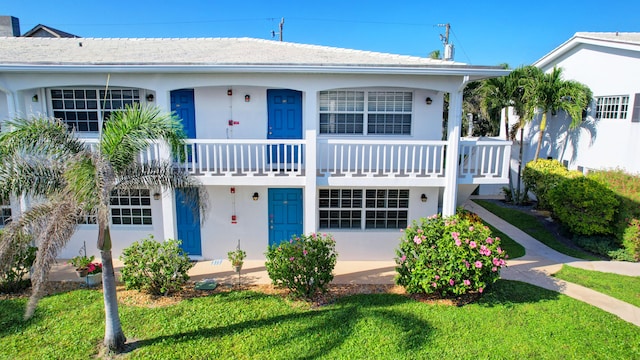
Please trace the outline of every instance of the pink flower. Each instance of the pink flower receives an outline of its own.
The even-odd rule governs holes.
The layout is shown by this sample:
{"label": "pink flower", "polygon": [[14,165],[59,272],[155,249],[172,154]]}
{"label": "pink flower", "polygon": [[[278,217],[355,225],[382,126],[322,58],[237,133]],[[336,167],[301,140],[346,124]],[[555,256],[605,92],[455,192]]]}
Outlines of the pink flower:
{"label": "pink flower", "polygon": [[469,262],[465,260],[464,262],[467,269],[470,267],[470,263]]}
{"label": "pink flower", "polygon": [[493,257],[492,262],[495,266],[499,266],[500,264],[500,263],[499,259],[495,258],[494,259]]}
{"label": "pink flower", "polygon": [[440,276],[439,275],[435,275],[435,280],[439,280],[440,278]]}
{"label": "pink flower", "polygon": [[463,280],[463,282],[465,286],[469,286],[471,283],[468,279],[464,279],[466,280]]}
{"label": "pink flower", "polygon": [[308,253],[306,249],[304,250],[303,251],[303,255],[305,255],[305,257]]}
{"label": "pink flower", "polygon": [[475,249],[477,245],[475,241],[471,241],[469,244],[469,246],[473,249],[474,247]]}
{"label": "pink flower", "polygon": [[488,244],[492,244],[493,243],[493,239],[490,237],[489,236],[486,240],[486,241]]}
{"label": "pink flower", "polygon": [[457,246],[461,246],[461,240],[458,238],[456,238],[455,241],[455,245]]}
{"label": "pink flower", "polygon": [[457,239],[458,238],[460,234],[457,232],[452,232],[451,234],[454,239]]}
{"label": "pink flower", "polygon": [[400,262],[403,263],[406,259],[407,258],[406,255],[402,255],[401,259],[400,257]]}
{"label": "pink flower", "polygon": [[290,257],[289,259],[290,261],[294,261],[295,259],[295,257]]}
{"label": "pink flower", "polygon": [[492,272],[497,272],[497,267],[493,266],[495,267],[492,267],[492,270],[491,268]]}
{"label": "pink flower", "polygon": [[478,289],[479,293],[483,293],[483,290],[485,290],[481,287]]}
{"label": "pink flower", "polygon": [[452,279],[451,280],[450,278],[449,283],[452,287],[455,283],[456,282]]}
{"label": "pink flower", "polygon": [[473,225],[472,227],[471,225],[469,228],[469,231],[473,231],[474,229]]}
{"label": "pink flower", "polygon": [[422,229],[418,229],[417,232],[418,234],[422,234],[423,232],[423,230]]}
{"label": "pink flower", "polygon": [[496,250],[498,254],[502,254],[503,250],[502,251],[501,247],[498,247]]}
{"label": "pink flower", "polygon": [[478,268],[482,268],[482,262],[480,261],[476,261],[475,263],[475,267]]}
{"label": "pink flower", "polygon": [[432,284],[432,287],[436,288],[437,286],[437,285],[434,281]]}
{"label": "pink flower", "polygon": [[420,243],[421,245],[422,239],[420,237],[416,236],[415,236],[413,240],[415,243],[419,245]]}

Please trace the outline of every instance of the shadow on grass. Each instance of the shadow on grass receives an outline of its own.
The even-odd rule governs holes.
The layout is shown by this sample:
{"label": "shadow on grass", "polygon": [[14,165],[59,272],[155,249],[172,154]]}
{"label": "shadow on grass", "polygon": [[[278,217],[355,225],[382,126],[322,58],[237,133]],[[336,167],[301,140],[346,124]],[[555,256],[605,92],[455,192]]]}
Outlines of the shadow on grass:
{"label": "shadow on grass", "polygon": [[[261,332],[265,330],[270,331],[267,347],[269,351],[280,351],[276,349],[288,349],[304,342],[304,352],[295,357],[301,359],[313,359],[325,356],[348,341],[359,329],[359,323],[364,320],[368,323],[385,324],[377,328],[385,332],[395,327],[402,338],[394,343],[399,353],[413,351],[426,345],[433,330],[429,323],[410,313],[394,310],[394,306],[413,301],[403,296],[391,294],[377,294],[375,295],[359,295],[344,297],[334,305],[314,310],[281,315],[276,315],[261,319],[250,319],[227,325],[209,327],[136,341],[128,344],[129,352],[135,352],[135,349],[154,345],[196,341],[202,339],[214,341],[241,333]],[[231,296],[221,293],[218,300],[230,302],[237,301],[245,303],[268,295],[247,292],[246,296]],[[290,329],[279,331],[275,329]]]}
{"label": "shadow on grass", "polygon": [[481,306],[491,307],[527,303],[532,303],[556,300],[560,297],[560,292],[550,290],[534,285],[519,281],[499,279],[477,302]]}

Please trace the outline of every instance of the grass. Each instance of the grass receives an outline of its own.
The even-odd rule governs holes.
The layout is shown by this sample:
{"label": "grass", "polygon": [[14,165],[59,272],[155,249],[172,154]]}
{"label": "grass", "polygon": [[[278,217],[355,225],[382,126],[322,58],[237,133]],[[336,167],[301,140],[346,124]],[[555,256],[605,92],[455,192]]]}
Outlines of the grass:
{"label": "grass", "polygon": [[509,255],[509,259],[512,259],[524,256],[525,254],[525,248],[521,245],[512,239],[507,235],[493,226],[483,221],[484,225],[488,226],[491,230],[494,237],[499,237],[501,241],[501,248],[507,251],[505,252]]}
{"label": "grass", "polygon": [[[640,327],[635,326],[597,308],[557,293],[520,282],[501,280],[476,303],[459,307],[421,303],[396,294],[370,294],[345,297],[330,305],[317,308],[296,305],[278,296],[246,291],[215,294],[183,301],[176,305],[151,309],[121,305],[120,312],[125,333],[136,348],[124,355],[124,359],[197,358],[269,359],[359,358],[382,359],[477,358],[521,359],[526,358],[599,358],[640,359],[640,343],[629,340],[640,338]],[[44,298],[40,303],[35,317],[27,322],[22,321],[25,299],[0,301],[0,359],[30,359],[51,358],[80,359],[95,358],[104,331],[101,292],[94,290],[77,290]]]}
{"label": "grass", "polygon": [[534,238],[553,249],[566,255],[585,260],[602,260],[599,258],[580,250],[569,247],[558,240],[554,234],[550,232],[541,224],[535,216],[524,213],[520,211],[508,208],[502,207],[491,202],[482,200],[475,199],[474,202],[506,221],[515,226]]}
{"label": "grass", "polygon": [[640,308],[640,277],[636,277],[586,270],[564,265],[560,271],[553,276],[563,280],[584,286],[636,306]]}

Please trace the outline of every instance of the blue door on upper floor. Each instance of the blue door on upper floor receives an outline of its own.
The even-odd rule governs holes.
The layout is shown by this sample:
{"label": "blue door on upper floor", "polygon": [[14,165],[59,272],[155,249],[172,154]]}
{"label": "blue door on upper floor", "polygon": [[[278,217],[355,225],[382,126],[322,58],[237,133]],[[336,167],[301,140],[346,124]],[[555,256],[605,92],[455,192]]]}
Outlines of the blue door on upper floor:
{"label": "blue door on upper floor", "polygon": [[187,138],[192,139],[196,138],[195,110],[194,93],[194,89],[182,89],[176,90],[170,92],[171,111],[176,113],[178,117],[182,120],[183,127]]}
{"label": "blue door on upper floor", "polygon": [[181,248],[189,255],[202,255],[200,219],[199,206],[197,202],[197,197],[190,197],[195,199],[188,204],[184,189],[175,189],[176,221],[178,239],[182,241]]}
{"label": "blue door on upper floor", "polygon": [[279,244],[283,241],[288,241],[294,235],[303,235],[303,212],[302,189],[298,188],[270,188],[268,191],[269,232],[269,245]]}
{"label": "blue door on upper floor", "polygon": [[[268,139],[302,139],[302,93],[299,91],[284,89],[271,89],[267,90],[268,112]],[[269,159],[272,162],[285,163],[298,162],[298,148],[283,145],[277,146],[273,145],[269,150],[270,154]]]}

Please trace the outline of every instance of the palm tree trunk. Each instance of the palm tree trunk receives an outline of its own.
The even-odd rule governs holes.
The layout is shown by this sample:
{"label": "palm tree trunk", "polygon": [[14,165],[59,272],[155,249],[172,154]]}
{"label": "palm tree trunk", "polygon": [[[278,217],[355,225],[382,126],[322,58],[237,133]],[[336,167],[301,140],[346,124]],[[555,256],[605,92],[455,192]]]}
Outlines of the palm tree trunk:
{"label": "palm tree trunk", "polygon": [[[126,339],[122,329],[119,316],[116,289],[116,285],[111,248],[111,243],[109,227],[100,226],[99,237],[98,243],[102,245],[101,252],[101,258],[103,266],[103,292],[105,315],[105,329],[104,346],[111,352],[119,353],[123,351]],[[104,247],[105,244],[109,246]]]}
{"label": "palm tree trunk", "polygon": [[519,156],[518,160],[517,183],[517,193],[518,198],[517,203],[520,204],[522,203],[524,199],[524,195],[521,191],[521,175],[523,156],[523,127],[521,124],[520,129],[520,139]]}
{"label": "palm tree trunk", "polygon": [[[508,180],[509,191],[511,195],[511,199],[510,199],[514,204],[516,201],[516,194],[514,193],[514,189],[513,182],[511,174],[511,158],[508,159],[509,163],[509,167]],[[505,119],[504,123],[505,127],[505,140],[509,141],[509,117],[508,113],[509,111],[509,107],[505,107]]]}
{"label": "palm tree trunk", "polygon": [[538,141],[536,151],[534,156],[534,160],[538,159],[541,147],[541,144],[543,140],[544,133],[546,129],[547,116],[546,111],[545,111],[542,116],[539,133]]}

